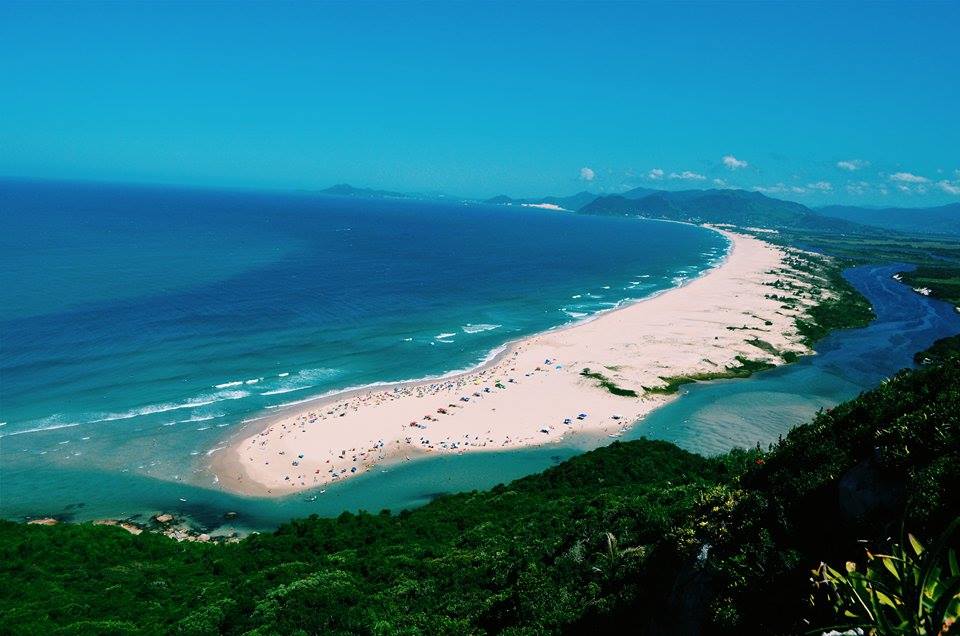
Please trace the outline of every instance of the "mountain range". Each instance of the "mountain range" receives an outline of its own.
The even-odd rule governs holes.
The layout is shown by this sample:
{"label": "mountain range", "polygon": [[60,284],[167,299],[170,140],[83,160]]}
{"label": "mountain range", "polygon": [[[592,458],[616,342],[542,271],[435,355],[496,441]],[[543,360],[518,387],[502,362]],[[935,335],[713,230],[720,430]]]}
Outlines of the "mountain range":
{"label": "mountain range", "polygon": [[823,215],[866,225],[870,225],[898,231],[960,235],[960,202],[941,206],[924,208],[870,208],[834,205],[817,208],[816,212]]}
{"label": "mountain range", "polygon": [[[800,203],[773,198],[759,192],[737,189],[717,189],[670,191],[639,187],[617,194],[605,195],[582,191],[569,196],[550,196],[516,199],[503,194],[480,202],[493,205],[537,206],[549,205],[584,214],[603,215],[632,215],[669,220],[729,224],[745,227],[755,227],[859,233],[889,230],[936,234],[960,235],[960,203],[928,208],[885,208],[879,209],[851,206],[826,206],[814,209]],[[354,187],[347,184],[338,184],[319,192],[330,195],[375,198],[456,198],[439,195],[423,195]]]}

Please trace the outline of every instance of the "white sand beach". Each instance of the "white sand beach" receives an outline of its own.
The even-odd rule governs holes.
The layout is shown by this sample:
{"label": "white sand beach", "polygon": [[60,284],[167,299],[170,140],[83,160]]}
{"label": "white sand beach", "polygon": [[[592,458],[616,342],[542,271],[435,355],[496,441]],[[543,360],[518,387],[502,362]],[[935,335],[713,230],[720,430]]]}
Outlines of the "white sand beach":
{"label": "white sand beach", "polygon": [[[717,372],[738,364],[737,356],[779,364],[783,360],[755,344],[758,338],[779,351],[808,352],[795,328],[795,320],[811,302],[805,295],[792,310],[771,295],[786,296],[792,292],[770,288],[772,281],[789,279],[802,290],[810,285],[788,267],[786,252],[753,237],[722,230],[733,244],[723,263],[681,287],[600,315],[592,320],[545,332],[512,343],[499,355],[482,367],[448,378],[358,390],[308,402],[266,421],[265,428],[244,430],[231,446],[214,455],[211,468],[224,488],[245,494],[280,496],[355,476],[381,463],[411,459],[424,454],[480,452],[554,443],[566,436],[583,433],[614,436],[675,396],[646,390],[664,386],[664,378],[695,373]],[[596,378],[582,375],[584,368],[600,374],[618,388],[636,392],[636,397],[613,394]]]}

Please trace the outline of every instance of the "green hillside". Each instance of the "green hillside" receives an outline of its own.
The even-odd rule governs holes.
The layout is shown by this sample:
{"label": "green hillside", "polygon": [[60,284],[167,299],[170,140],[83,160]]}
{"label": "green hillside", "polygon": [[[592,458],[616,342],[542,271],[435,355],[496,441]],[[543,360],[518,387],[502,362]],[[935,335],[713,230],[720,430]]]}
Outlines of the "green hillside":
{"label": "green hillside", "polygon": [[801,204],[767,197],[761,193],[742,190],[722,190],[660,191],[635,198],[629,194],[600,197],[580,209],[581,213],[602,215],[609,214],[628,214],[682,221],[728,224],[769,228],[802,228],[857,233],[875,233],[879,231],[849,221],[823,216]]}
{"label": "green hillside", "polygon": [[820,214],[866,225],[870,225],[899,231],[929,234],[939,234],[960,235],[960,202],[946,205],[922,208],[867,208],[854,206],[834,205],[821,207],[816,210]]}
{"label": "green hillside", "polygon": [[178,543],[153,533],[134,536],[118,528],[88,525],[31,526],[0,522],[0,634],[468,634],[615,633],[796,634],[838,621],[827,601],[813,593],[809,576],[822,560],[835,564],[861,559],[864,545],[881,550],[903,525],[921,537],[934,537],[960,509],[960,358],[947,343],[936,354],[942,363],[903,373],[861,397],[822,414],[790,434],[771,450],[734,451],[708,460],[665,443],[645,440],[615,444],[579,456],[544,472],[488,491],[445,496],[422,508],[399,514],[344,514],[334,519],[313,518],[289,522],[271,535],[252,536],[236,544]]}

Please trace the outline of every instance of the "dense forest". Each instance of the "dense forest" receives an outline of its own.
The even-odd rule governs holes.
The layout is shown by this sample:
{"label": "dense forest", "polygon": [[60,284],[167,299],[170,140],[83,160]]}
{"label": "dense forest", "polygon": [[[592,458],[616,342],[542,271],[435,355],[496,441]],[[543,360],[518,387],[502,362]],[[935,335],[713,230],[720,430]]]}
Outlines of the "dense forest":
{"label": "dense forest", "polygon": [[12,634],[347,634],[577,633],[628,629],[637,633],[792,634],[856,619],[835,615],[836,600],[810,582],[822,560],[842,569],[845,562],[862,563],[866,548],[883,550],[906,528],[922,541],[937,538],[960,508],[960,360],[954,339],[940,344],[921,369],[904,371],[863,396],[818,415],[769,449],[736,450],[714,458],[696,456],[665,442],[643,440],[615,444],[576,457],[544,472],[484,491],[445,496],[419,509],[395,514],[354,514],[292,521],[270,535],[255,535],[235,544],[180,543],[156,534],[132,535],[119,528],[76,523],[45,527],[0,521],[0,632]]}

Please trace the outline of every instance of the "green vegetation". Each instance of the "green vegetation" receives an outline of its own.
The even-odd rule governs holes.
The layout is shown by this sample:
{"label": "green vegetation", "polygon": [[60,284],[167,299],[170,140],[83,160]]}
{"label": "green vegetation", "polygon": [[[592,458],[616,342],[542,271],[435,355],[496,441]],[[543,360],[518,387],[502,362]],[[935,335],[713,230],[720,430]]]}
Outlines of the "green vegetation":
{"label": "green vegetation", "polygon": [[781,353],[778,349],[768,342],[755,337],[755,338],[746,341],[746,343],[756,347],[769,354],[776,357],[780,357]]}
{"label": "green vegetation", "polygon": [[830,292],[825,294],[819,289],[813,290],[818,299],[815,304],[808,309],[808,318],[798,319],[796,325],[806,344],[811,345],[835,329],[862,327],[869,323],[875,316],[869,303],[842,275],[842,270],[851,265],[849,261],[838,259],[821,259],[817,262],[812,259],[794,259],[791,263],[791,267],[800,271],[809,273],[825,281],[825,288]]}
{"label": "green vegetation", "polygon": [[[955,613],[956,572],[948,551],[958,548],[956,532],[921,555],[911,541],[862,560],[863,546],[884,546],[905,527],[920,538],[943,535],[960,508],[960,354],[940,345],[938,363],[901,373],[875,389],[800,426],[768,450],[736,450],[714,458],[699,457],[665,442],[643,440],[614,444],[574,458],[544,472],[484,491],[444,496],[419,509],[398,514],[345,513],[334,519],[312,518],[289,522],[270,535],[254,535],[234,544],[179,543],[155,533],[134,536],[117,527],[63,524],[49,527],[0,522],[0,634],[475,634],[608,633],[799,634],[814,627],[899,620],[910,602],[929,629]],[[822,570],[819,589],[812,586],[809,574],[823,563],[858,561],[856,574]],[[850,607],[850,591],[874,596],[884,617],[868,599],[869,617]],[[891,565],[899,573],[898,583],[886,575]],[[892,609],[876,591],[892,599]]]}
{"label": "green vegetation", "polygon": [[960,334],[952,336],[939,339],[932,344],[929,348],[914,355],[914,362],[919,365],[942,364],[955,354],[960,354]]}
{"label": "green vegetation", "polygon": [[672,394],[677,392],[681,386],[692,383],[722,379],[745,378],[759,371],[771,368],[775,365],[762,361],[749,359],[742,356],[736,356],[737,366],[726,367],[723,371],[709,372],[675,376],[661,377],[665,385],[660,387],[643,387],[648,393],[663,394]]}
{"label": "green vegetation", "polygon": [[960,267],[951,267],[938,266],[934,267],[919,267],[911,272],[901,273],[902,281],[914,288],[930,288],[931,294],[935,297],[960,307]]}
{"label": "green vegetation", "polygon": [[597,380],[600,386],[615,395],[627,397],[638,397],[638,395],[634,390],[621,388],[604,375],[598,372],[593,372],[588,368],[584,368],[579,375]]}
{"label": "green vegetation", "polygon": [[868,235],[782,228],[778,234],[757,233],[758,238],[780,245],[823,252],[847,261],[853,265],[885,263],[911,263],[921,266],[943,266],[948,263],[960,264],[960,239],[956,238],[889,232],[876,235]]}

